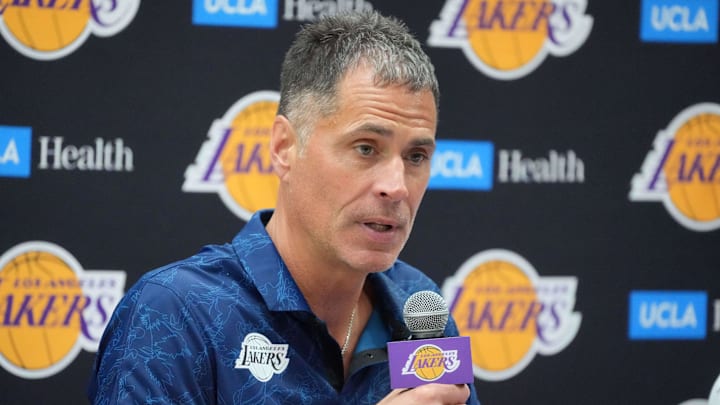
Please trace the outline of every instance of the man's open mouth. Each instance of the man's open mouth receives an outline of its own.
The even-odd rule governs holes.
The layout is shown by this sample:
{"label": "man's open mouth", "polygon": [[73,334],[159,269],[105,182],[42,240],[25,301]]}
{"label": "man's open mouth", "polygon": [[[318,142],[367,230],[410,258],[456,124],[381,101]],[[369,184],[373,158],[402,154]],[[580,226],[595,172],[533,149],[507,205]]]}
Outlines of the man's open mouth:
{"label": "man's open mouth", "polygon": [[366,226],[376,231],[381,232],[385,232],[390,230],[394,227],[391,225],[376,223],[365,223]]}

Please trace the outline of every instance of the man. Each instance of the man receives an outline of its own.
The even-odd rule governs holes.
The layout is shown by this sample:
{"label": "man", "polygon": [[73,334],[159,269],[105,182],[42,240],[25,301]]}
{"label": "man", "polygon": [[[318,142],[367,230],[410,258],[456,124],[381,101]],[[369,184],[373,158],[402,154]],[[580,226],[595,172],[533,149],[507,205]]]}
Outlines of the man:
{"label": "man", "polygon": [[[276,209],[257,212],[229,245],[207,247],[197,255],[147,274],[132,288],[118,306],[100,344],[89,396],[94,403],[172,403],[375,404],[438,404],[477,403],[474,388],[463,385],[431,384],[410,390],[390,390],[386,346],[388,341],[406,338],[408,333],[402,322],[402,306],[409,295],[420,290],[438,290],[437,285],[418,270],[396,259],[409,235],[429,178],[437,120],[438,88],[432,64],[403,24],[373,12],[330,17],[303,28],[287,53],[281,73],[281,100],[272,130],[270,149],[273,168],[281,180]],[[458,334],[451,320],[445,333]]]}

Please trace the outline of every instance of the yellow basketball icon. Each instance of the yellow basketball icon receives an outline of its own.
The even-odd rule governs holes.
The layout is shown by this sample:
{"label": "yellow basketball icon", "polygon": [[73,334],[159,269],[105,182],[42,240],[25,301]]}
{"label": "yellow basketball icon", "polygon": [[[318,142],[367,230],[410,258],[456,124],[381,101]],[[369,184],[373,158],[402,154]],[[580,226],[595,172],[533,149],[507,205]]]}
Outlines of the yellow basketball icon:
{"label": "yellow basketball icon", "polygon": [[472,350],[473,365],[489,371],[499,371],[506,370],[514,366],[527,355],[536,337],[536,320],[539,304],[532,281],[515,264],[500,260],[492,260],[479,265],[467,276],[464,283],[466,291],[455,305],[453,317],[457,320],[461,335],[470,336],[473,346],[483,350]]}
{"label": "yellow basketball icon", "polygon": [[257,210],[276,207],[279,180],[272,170],[270,147],[271,132],[279,101],[279,93],[272,91],[256,91],[241,98],[228,109],[221,118],[214,121],[208,133],[208,138],[203,144],[195,159],[195,163],[188,166],[185,175],[185,181],[182,187],[185,192],[217,193],[227,208],[243,220],[248,220]]}
{"label": "yellow basketball icon", "polygon": [[674,144],[663,169],[667,182],[669,196],[674,206],[686,217],[695,221],[704,222],[720,219],[720,167],[716,167],[720,162],[720,115],[712,113],[701,113],[687,120],[676,132]]}
{"label": "yellow basketball icon", "polygon": [[414,370],[417,377],[425,381],[433,381],[439,379],[445,372],[444,359],[442,351],[437,346],[431,345],[427,345],[417,349],[415,353],[416,357],[415,358]]}
{"label": "yellow basketball icon", "polygon": [[29,49],[41,52],[48,52],[57,51],[81,40],[90,20],[90,0],[67,1],[65,7],[41,6],[42,2],[32,1],[22,6],[8,6],[3,14],[3,20],[7,29],[18,42]]}
{"label": "yellow basketball icon", "polygon": [[66,56],[78,49],[92,34],[104,37],[115,35],[128,26],[136,14],[141,0],[114,0],[110,2],[94,0],[27,0],[15,1],[0,1],[0,35],[17,51],[27,57],[38,60],[55,60]]}
{"label": "yellow basketball icon", "polygon": [[469,0],[465,8],[463,19],[467,28],[467,38],[468,42],[478,58],[491,68],[502,71],[511,71],[521,68],[537,57],[547,38],[547,17],[541,13],[551,11],[553,6],[550,1],[543,1],[533,2],[535,18],[519,13],[514,2],[504,2],[500,0]]}
{"label": "yellow basketball icon", "polygon": [[272,172],[269,147],[271,127],[279,105],[277,101],[255,101],[238,113],[232,122],[232,132],[222,152],[220,159],[226,191],[238,206],[251,213],[264,208],[273,208],[276,203],[279,180]]}
{"label": "yellow basketball icon", "polygon": [[31,372],[44,369],[55,365],[67,356],[75,346],[81,330],[80,312],[84,304],[84,298],[77,275],[67,263],[54,254],[42,251],[27,251],[14,257],[0,269],[0,295],[3,299],[5,306],[3,310],[5,319],[0,328],[0,353],[8,363],[20,370]]}

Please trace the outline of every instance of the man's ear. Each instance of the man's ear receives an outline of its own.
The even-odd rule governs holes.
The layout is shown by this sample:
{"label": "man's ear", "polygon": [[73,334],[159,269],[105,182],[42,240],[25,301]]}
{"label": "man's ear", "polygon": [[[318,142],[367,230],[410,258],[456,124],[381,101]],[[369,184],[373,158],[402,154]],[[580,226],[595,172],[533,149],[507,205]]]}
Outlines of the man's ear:
{"label": "man's ear", "polygon": [[282,115],[277,115],[274,120],[271,133],[270,144],[270,150],[272,166],[277,175],[281,179],[287,174],[292,164],[297,143],[297,135],[286,117]]}

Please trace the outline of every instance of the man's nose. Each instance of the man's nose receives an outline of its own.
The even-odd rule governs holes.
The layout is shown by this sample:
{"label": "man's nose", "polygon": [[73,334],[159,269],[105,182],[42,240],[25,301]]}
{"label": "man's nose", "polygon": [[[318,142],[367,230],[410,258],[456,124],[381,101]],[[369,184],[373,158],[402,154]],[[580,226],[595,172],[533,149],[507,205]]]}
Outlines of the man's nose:
{"label": "man's nose", "polygon": [[403,200],[408,197],[408,191],[406,179],[405,163],[402,157],[395,157],[386,161],[382,166],[381,170],[379,170],[375,184],[375,193],[382,199],[386,199],[394,202]]}

